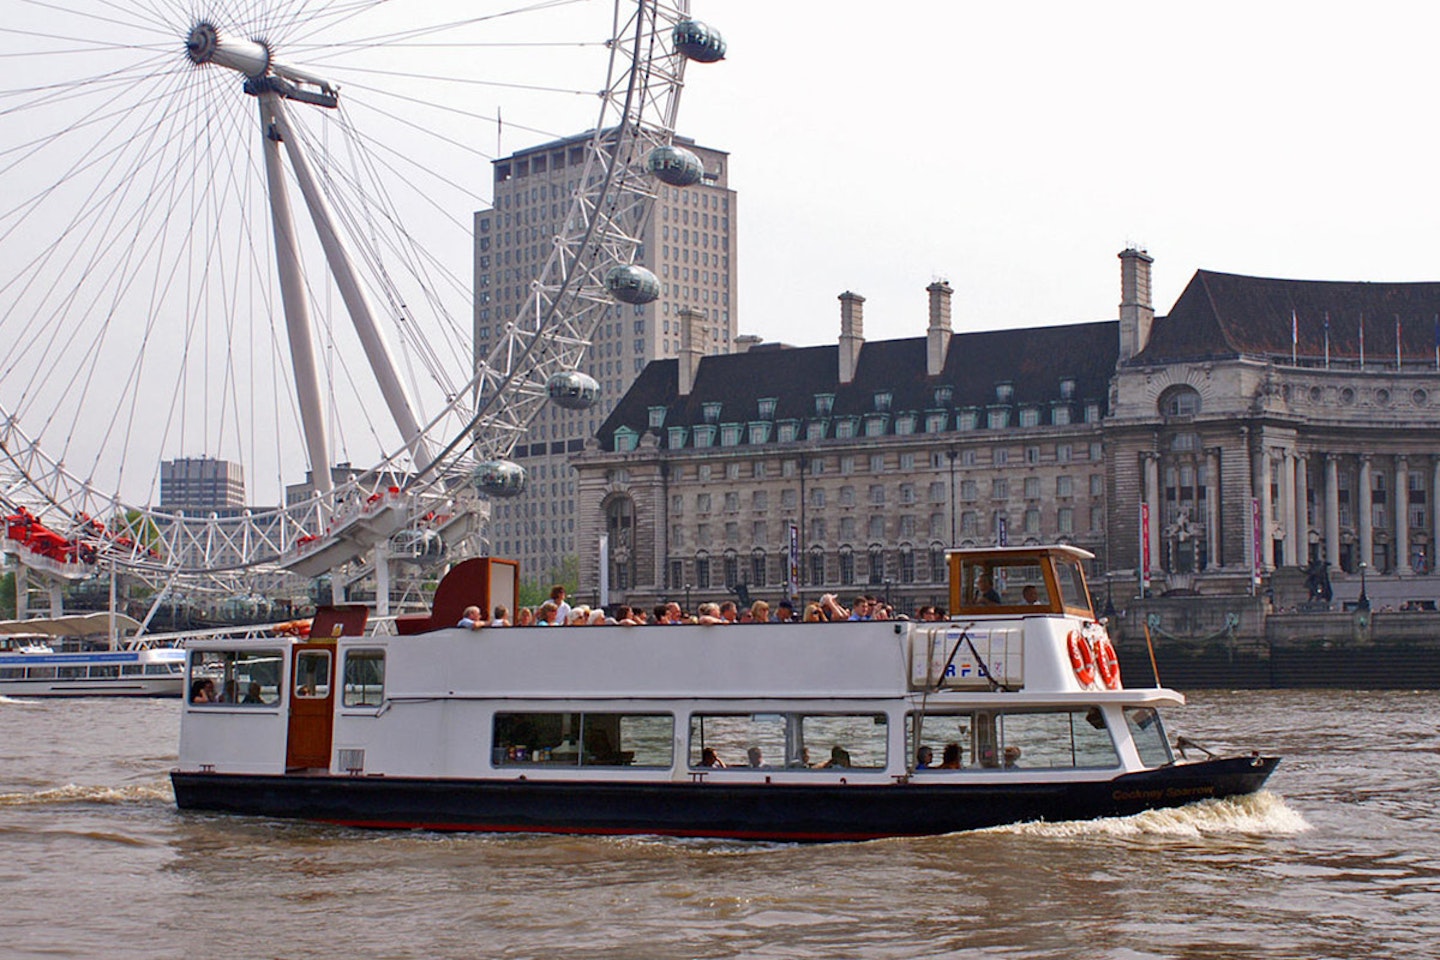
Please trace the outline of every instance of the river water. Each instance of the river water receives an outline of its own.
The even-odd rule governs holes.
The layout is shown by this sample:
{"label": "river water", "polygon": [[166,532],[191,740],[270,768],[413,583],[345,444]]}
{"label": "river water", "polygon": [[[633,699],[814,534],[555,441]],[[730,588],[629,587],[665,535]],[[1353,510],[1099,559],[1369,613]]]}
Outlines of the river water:
{"label": "river water", "polygon": [[1025,825],[971,834],[818,846],[763,845],[645,838],[584,838],[369,832],[279,821],[178,813],[165,776],[176,755],[178,701],[0,701],[0,957],[467,958],[919,958],[923,957],[1324,958],[1440,957],[1440,692],[1245,691],[1192,693],[1188,707],[1168,713],[1169,730],[1216,748],[1278,752],[1286,758],[1264,793],[1240,802],[1214,802],[1111,821]]}

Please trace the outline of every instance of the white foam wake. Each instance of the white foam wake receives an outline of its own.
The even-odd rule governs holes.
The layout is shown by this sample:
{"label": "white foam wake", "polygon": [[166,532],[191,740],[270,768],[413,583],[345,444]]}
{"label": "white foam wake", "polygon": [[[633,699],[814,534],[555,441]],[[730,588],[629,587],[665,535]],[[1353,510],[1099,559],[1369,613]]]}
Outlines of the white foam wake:
{"label": "white foam wake", "polygon": [[1291,836],[1310,829],[1310,825],[1298,812],[1286,805],[1282,797],[1269,791],[1261,791],[1245,796],[1214,800],[1204,800],[1178,807],[1149,810],[1130,816],[1081,821],[1024,823],[992,828],[989,832],[1009,832],[1030,836],[1069,837],[1086,836],[1137,837],[1150,836],[1192,838],[1232,835],[1270,836]]}

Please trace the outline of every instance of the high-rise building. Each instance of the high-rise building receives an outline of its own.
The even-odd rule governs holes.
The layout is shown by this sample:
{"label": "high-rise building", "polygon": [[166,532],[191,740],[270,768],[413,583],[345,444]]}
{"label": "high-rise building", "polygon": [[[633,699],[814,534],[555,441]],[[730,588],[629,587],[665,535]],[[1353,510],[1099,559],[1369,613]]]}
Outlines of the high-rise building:
{"label": "high-rise building", "polygon": [[[700,157],[705,170],[702,181],[686,188],[661,185],[636,260],[655,273],[661,283],[661,297],[644,306],[616,303],[604,310],[582,369],[601,385],[601,400],[588,410],[570,411],[548,405],[537,417],[511,456],[527,470],[528,488],[522,497],[493,503],[489,537],[493,553],[520,560],[522,579],[545,580],[562,567],[565,557],[577,555],[576,482],[567,458],[581,450],[648,362],[681,354],[681,309],[697,312],[705,355],[732,352],[738,324],[736,289],[736,195],[728,186],[728,154],[677,136],[676,142]],[[493,207],[475,213],[475,353],[485,356],[520,308],[551,249],[550,238],[559,233],[583,169],[583,149],[590,137],[589,133],[536,146],[494,161]]]}
{"label": "high-rise building", "polygon": [[193,458],[179,458],[161,463],[160,507],[191,512],[215,512],[243,508],[245,504],[245,489],[242,465],[228,461],[205,457]]}

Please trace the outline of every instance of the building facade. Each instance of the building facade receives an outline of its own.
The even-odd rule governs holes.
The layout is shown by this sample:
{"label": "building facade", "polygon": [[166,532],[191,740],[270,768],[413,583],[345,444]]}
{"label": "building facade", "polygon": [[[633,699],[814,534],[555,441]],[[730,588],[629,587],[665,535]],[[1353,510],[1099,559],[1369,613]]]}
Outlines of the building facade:
{"label": "building facade", "polygon": [[192,513],[206,513],[240,509],[245,506],[245,485],[242,465],[228,461],[206,457],[173,459],[161,462],[160,491],[160,508],[168,510],[182,510]]}
{"label": "building facade", "polygon": [[[579,452],[649,362],[679,355],[681,309],[698,313],[705,354],[729,353],[734,347],[738,325],[735,258],[738,213],[735,193],[728,186],[729,155],[676,137],[704,163],[702,182],[683,188],[660,185],[636,262],[654,272],[661,282],[661,297],[648,305],[615,304],[605,310],[582,369],[601,384],[601,401],[586,411],[571,411],[547,405],[511,456],[527,470],[528,490],[522,499],[494,502],[489,535],[492,552],[519,560],[525,579],[548,579],[566,557],[577,554],[578,508],[575,477],[567,458]],[[538,274],[567,213],[582,167],[587,134],[530,148],[494,162],[493,207],[475,214],[475,279],[474,336],[476,357],[484,357],[524,302],[531,280]]]}
{"label": "building facade", "polygon": [[[887,593],[903,608],[946,601],[943,551],[953,545],[1063,541],[1089,549],[1098,589],[1125,598],[1147,588],[1153,593],[1227,594],[1261,589],[1274,570],[1320,561],[1342,582],[1362,571],[1393,578],[1431,576],[1440,522],[1431,506],[1440,490],[1440,337],[1436,337],[1440,284],[1320,283],[1197,272],[1168,316],[1156,317],[1150,299],[1151,257],[1134,248],[1121,253],[1121,301],[1117,320],[953,335],[950,287],[932,283],[925,338],[865,343],[862,296],[842,293],[839,344],[799,349],[765,343],[726,357],[682,349],[679,358],[651,363],[573,463],[577,469],[581,589],[600,583],[600,537],[607,534],[606,570],[612,598],[648,603],[660,597],[712,598],[745,589],[774,600],[795,576],[801,595]],[[1440,577],[1416,587],[1440,596]],[[799,569],[790,571],[792,526]]]}

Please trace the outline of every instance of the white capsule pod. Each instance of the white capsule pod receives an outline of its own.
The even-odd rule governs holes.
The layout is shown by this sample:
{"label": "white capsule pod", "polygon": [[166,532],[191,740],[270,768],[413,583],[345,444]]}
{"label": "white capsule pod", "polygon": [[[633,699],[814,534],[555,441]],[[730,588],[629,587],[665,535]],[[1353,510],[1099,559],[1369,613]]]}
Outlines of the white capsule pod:
{"label": "white capsule pod", "polygon": [[613,297],[624,302],[638,305],[652,302],[659,297],[661,285],[654,273],[643,267],[633,264],[614,266],[606,273],[604,285]]}
{"label": "white capsule pod", "polygon": [[673,31],[673,38],[676,49],[689,60],[704,63],[712,63],[722,60],[726,53],[726,44],[720,32],[701,21],[695,20],[684,20],[677,23]]}
{"label": "white capsule pod", "polygon": [[690,186],[700,182],[704,174],[704,167],[700,158],[689,150],[671,145],[662,145],[651,150],[646,158],[646,167],[648,172],[668,185],[680,187]]}
{"label": "white capsule pod", "polygon": [[482,493],[494,498],[512,498],[522,494],[526,485],[526,473],[523,467],[509,460],[490,460],[477,464],[472,476],[472,483]]}
{"label": "white capsule pod", "polygon": [[586,409],[594,405],[598,398],[600,388],[598,382],[592,377],[578,370],[556,372],[547,381],[547,393],[551,401],[566,409],[577,410]]}

